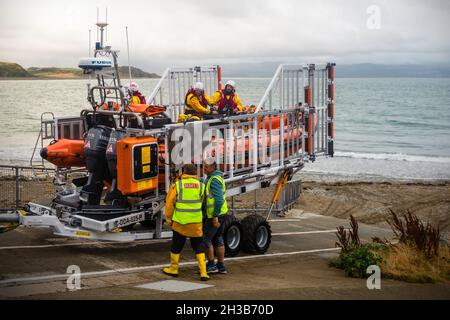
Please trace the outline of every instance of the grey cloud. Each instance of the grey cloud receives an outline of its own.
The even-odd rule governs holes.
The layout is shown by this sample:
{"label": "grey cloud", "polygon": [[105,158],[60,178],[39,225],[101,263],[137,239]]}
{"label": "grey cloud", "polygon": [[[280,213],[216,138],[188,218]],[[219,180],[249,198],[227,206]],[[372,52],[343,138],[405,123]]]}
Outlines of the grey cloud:
{"label": "grey cloud", "polygon": [[[86,55],[88,29],[92,28],[95,39],[96,6],[103,7],[107,4],[109,11],[109,43],[122,51],[122,57],[126,56],[124,29],[125,25],[129,26],[130,36],[131,64],[148,69],[164,65],[212,62],[229,63],[244,61],[309,61],[328,59],[345,62],[406,63],[449,62],[450,42],[446,34],[450,17],[450,3],[446,1],[366,0],[327,1],[265,0],[189,1],[135,0],[131,3],[120,1],[59,1],[45,0],[35,1],[17,0],[13,2],[0,2],[0,60],[16,61],[27,66],[52,63],[63,66],[74,66],[79,55]],[[369,30],[366,26],[368,15],[366,11],[369,5],[377,5],[381,10],[381,29]]]}

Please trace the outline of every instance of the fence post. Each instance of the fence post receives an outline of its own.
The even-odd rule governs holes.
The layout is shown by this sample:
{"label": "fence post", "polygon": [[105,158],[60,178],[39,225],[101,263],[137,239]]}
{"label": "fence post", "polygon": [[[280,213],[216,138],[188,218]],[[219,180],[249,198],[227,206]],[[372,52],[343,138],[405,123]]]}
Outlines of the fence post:
{"label": "fence post", "polygon": [[308,103],[309,111],[309,116],[308,121],[309,119],[308,130],[308,145],[309,157],[311,161],[315,161],[315,141],[316,121],[315,116],[316,118],[316,112],[315,107],[317,103],[315,100],[315,95],[317,88],[315,88],[314,79],[315,81],[315,64],[310,64],[308,68],[308,74],[309,94],[310,94]]}
{"label": "fence post", "polygon": [[221,90],[222,88],[222,79],[221,66],[219,65],[217,65],[217,76],[218,84],[217,82],[218,88],[218,90]]}
{"label": "fence post", "polygon": [[312,142],[313,137],[312,136],[313,125],[312,118],[312,86],[310,82],[305,88],[305,114],[304,118],[305,132],[306,130],[307,134],[305,137],[305,147],[306,151],[309,156],[312,156],[313,153]]}
{"label": "fence post", "polygon": [[17,167],[14,167],[15,173],[15,209],[17,210],[19,209],[20,199],[19,182],[19,167],[15,166]]}
{"label": "fence post", "polygon": [[334,155],[334,71],[335,63],[328,63],[327,66],[328,85],[327,108],[327,119],[328,125],[327,129],[328,133],[327,135],[328,145],[328,153],[332,158]]}

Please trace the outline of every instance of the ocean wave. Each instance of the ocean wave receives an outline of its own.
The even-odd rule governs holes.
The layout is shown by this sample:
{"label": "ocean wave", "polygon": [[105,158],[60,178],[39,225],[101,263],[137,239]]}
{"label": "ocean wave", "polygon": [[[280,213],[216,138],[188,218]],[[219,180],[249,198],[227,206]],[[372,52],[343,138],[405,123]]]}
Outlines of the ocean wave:
{"label": "ocean wave", "polygon": [[378,160],[400,161],[417,162],[422,162],[445,163],[450,163],[450,157],[436,156],[431,156],[411,155],[399,153],[370,153],[348,152],[344,152],[336,151],[334,155],[337,157],[342,157],[359,159]]}

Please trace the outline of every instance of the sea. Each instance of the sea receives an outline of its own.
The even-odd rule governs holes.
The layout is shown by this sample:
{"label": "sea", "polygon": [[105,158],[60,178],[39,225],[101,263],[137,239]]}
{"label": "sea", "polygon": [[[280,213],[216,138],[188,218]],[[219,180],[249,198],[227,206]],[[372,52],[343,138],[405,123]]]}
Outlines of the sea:
{"label": "sea", "polygon": [[[336,78],[335,83],[335,154],[333,158],[321,158],[305,166],[303,174],[310,178],[327,180],[372,181],[397,180],[408,181],[443,181],[450,180],[450,78]],[[87,80],[0,80],[0,163],[11,163],[29,161],[39,133],[41,114],[48,111],[57,116],[78,115],[82,109],[90,108],[87,99]],[[237,92],[244,104],[257,104],[262,96],[271,79],[267,78],[234,78],[237,85]],[[158,79],[137,79],[143,95],[148,95],[157,83]]]}

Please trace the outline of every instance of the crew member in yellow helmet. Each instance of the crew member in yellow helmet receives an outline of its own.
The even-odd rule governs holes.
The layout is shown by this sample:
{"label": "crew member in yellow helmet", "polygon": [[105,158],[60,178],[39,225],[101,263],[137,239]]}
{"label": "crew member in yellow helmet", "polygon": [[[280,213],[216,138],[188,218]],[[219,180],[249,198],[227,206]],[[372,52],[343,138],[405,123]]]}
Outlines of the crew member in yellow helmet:
{"label": "crew member in yellow helmet", "polygon": [[204,115],[211,114],[211,110],[207,107],[211,102],[211,98],[206,94],[204,90],[204,86],[202,82],[198,82],[186,93],[185,102],[185,109],[184,114],[181,114],[178,119],[178,122],[201,120],[203,119]]}
{"label": "crew member in yellow helmet", "polygon": [[231,115],[239,114],[243,111],[243,107],[239,97],[234,90],[236,86],[234,81],[230,80],[226,82],[224,89],[216,91],[213,96],[211,100],[211,104],[217,105],[216,109],[217,109],[218,114],[230,116]]}
{"label": "crew member in yellow helmet", "polygon": [[139,86],[136,82],[132,82],[128,90],[129,95],[131,100],[131,104],[146,104],[146,100],[145,96],[143,96],[139,90]]}

